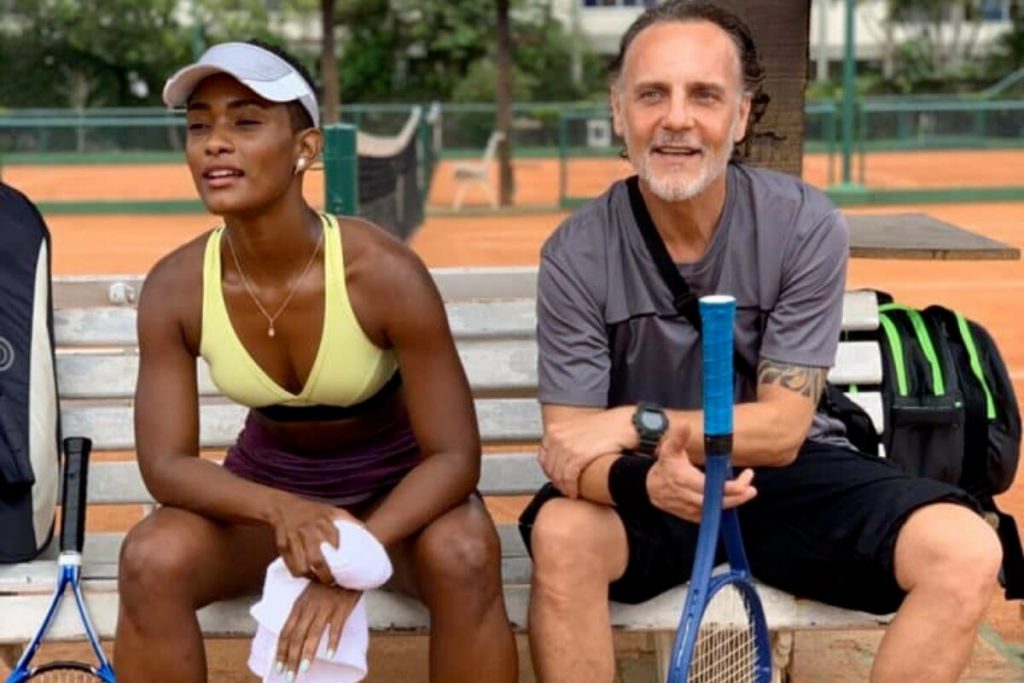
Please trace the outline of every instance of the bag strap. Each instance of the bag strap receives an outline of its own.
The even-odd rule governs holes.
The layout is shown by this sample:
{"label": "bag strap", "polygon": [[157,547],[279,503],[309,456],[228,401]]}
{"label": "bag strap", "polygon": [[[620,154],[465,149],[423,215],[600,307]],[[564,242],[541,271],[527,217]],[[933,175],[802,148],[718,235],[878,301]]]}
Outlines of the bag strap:
{"label": "bag strap", "polygon": [[[648,211],[639,187],[639,180],[637,176],[631,176],[626,182],[631,207],[638,229],[662,279],[672,294],[672,303],[677,313],[685,317],[700,335],[702,331],[698,301],[695,295],[673,261]],[[756,371],[734,348],[734,363],[737,370],[745,377],[756,383]]]}
{"label": "bag strap", "polygon": [[1004,590],[1004,595],[1007,600],[1024,599],[1024,553],[1017,525],[1013,517],[1001,511],[991,496],[976,496],[986,517],[994,517],[996,530],[1003,552],[1003,560],[999,576],[999,580]]}

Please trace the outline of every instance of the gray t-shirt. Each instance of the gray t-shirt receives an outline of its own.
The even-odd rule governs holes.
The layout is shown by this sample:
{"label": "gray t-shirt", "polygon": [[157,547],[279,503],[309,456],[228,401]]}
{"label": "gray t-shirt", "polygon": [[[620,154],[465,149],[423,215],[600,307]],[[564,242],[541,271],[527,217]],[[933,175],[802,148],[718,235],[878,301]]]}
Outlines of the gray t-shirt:
{"label": "gray t-shirt", "polygon": [[[674,310],[671,295],[645,245],[630,200],[626,181],[621,181],[569,217],[546,242],[542,250],[538,284],[539,399],[542,403],[602,408],[647,401],[678,409],[701,408],[700,337],[688,321]],[[847,226],[841,214],[824,194],[789,175],[730,163],[724,208],[711,243],[698,262],[677,265],[695,295],[729,294],[737,298],[736,349],[751,369],[762,359],[807,366],[832,367],[839,338],[848,246]],[[842,439],[842,425],[819,414],[815,417],[809,439]],[[755,400],[754,379],[737,372],[736,394],[740,402]]]}

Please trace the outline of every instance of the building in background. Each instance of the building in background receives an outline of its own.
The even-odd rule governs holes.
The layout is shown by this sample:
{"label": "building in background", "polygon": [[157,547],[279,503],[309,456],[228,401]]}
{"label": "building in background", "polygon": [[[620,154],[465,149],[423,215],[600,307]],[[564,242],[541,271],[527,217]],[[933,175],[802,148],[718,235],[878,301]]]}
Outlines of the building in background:
{"label": "building in background", "polygon": [[[999,36],[1011,27],[1010,10],[1013,0],[977,0],[973,13],[968,17],[963,4],[952,2],[937,18],[915,8],[898,16],[896,21],[888,21],[890,0],[857,0],[857,57],[863,65],[879,69],[886,74],[891,73],[900,46],[920,36],[925,26],[932,32],[932,39],[952,60],[984,55],[995,43]],[[631,21],[647,7],[657,4],[657,0],[551,0],[554,13],[598,54],[610,56],[617,52],[619,38]],[[812,0],[810,27],[810,78],[824,81],[839,74],[843,55],[845,0]]]}

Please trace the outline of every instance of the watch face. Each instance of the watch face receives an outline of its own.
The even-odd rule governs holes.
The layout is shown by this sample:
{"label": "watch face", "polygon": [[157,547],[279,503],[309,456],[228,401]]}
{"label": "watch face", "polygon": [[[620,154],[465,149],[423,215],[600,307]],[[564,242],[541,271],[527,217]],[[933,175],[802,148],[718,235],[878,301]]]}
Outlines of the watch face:
{"label": "watch face", "polygon": [[660,413],[652,411],[643,411],[639,417],[640,422],[645,430],[656,431],[666,428],[666,421],[664,415]]}

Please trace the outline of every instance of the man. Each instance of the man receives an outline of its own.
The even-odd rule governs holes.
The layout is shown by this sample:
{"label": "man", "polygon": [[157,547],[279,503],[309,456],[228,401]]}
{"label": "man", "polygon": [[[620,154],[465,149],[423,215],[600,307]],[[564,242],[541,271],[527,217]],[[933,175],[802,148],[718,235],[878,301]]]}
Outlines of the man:
{"label": "man", "polygon": [[689,579],[702,500],[699,333],[677,311],[641,235],[641,225],[655,231],[695,294],[731,293],[738,301],[734,463],[743,471],[726,487],[726,506],[738,508],[753,572],[760,580],[796,594],[836,605],[882,613],[898,610],[876,655],[871,681],[955,681],[968,659],[978,624],[993,592],[1000,561],[999,543],[964,492],[939,482],[907,477],[885,462],[853,451],[840,425],[815,412],[838,341],[848,244],[844,219],[823,194],[788,176],[729,162],[764,107],[763,72],[748,29],[737,17],[708,3],[676,0],[648,10],[626,31],[613,69],[610,96],[615,126],[638,177],[617,183],[562,224],[543,248],[538,291],[539,381],[544,423],[540,462],[553,483],[541,491],[520,520],[534,559],[529,635],[539,680],[559,683],[612,681],[614,666],[608,599],[639,603]]}

